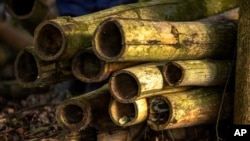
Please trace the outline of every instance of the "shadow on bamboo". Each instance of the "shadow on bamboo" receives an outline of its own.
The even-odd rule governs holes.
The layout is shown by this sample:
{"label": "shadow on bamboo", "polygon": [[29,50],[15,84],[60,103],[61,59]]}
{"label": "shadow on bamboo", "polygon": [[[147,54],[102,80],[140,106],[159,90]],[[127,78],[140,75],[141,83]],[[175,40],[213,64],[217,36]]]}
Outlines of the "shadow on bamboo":
{"label": "shadow on bamboo", "polygon": [[207,86],[224,85],[228,79],[231,70],[233,65],[232,66],[233,61],[227,60],[184,60],[182,61],[173,61],[169,62],[163,67],[162,71],[165,81],[171,86]]}
{"label": "shadow on bamboo", "polygon": [[232,58],[236,42],[236,26],[233,21],[221,22],[216,22],[207,20],[202,22],[198,21],[181,22],[159,21],[133,19],[115,18],[109,18],[105,20],[96,28],[93,39],[93,49],[96,55],[103,60],[112,62],[116,61],[164,61],[173,60],[196,59],[210,58],[215,59],[227,59]]}
{"label": "shadow on bamboo", "polygon": [[[175,93],[152,97],[149,101],[149,114],[147,122],[150,127],[154,130],[163,130],[175,128],[179,128],[210,123],[216,122],[218,115],[220,107],[221,99],[223,91],[222,89],[215,87],[206,87],[204,88],[197,88],[183,92]],[[227,93],[224,100],[224,105],[221,112],[221,116],[219,120],[229,118],[232,113],[232,105],[233,95]]]}
{"label": "shadow on bamboo", "polygon": [[108,78],[112,72],[128,67],[139,64],[138,62],[129,62],[115,63],[117,62],[112,63],[106,62],[102,60],[101,60],[94,54],[92,50],[87,50],[87,49],[78,53],[73,57],[72,64],[72,71],[75,77],[80,80],[87,83],[98,82],[100,82]]}
{"label": "shadow on bamboo", "polygon": [[44,61],[37,57],[35,53],[34,52],[34,48],[32,47],[27,47],[18,52],[14,65],[14,73],[17,80],[21,86],[29,88],[33,87],[42,86],[46,86],[60,82],[68,80],[74,79],[74,77],[71,71],[71,60],[53,61]]}

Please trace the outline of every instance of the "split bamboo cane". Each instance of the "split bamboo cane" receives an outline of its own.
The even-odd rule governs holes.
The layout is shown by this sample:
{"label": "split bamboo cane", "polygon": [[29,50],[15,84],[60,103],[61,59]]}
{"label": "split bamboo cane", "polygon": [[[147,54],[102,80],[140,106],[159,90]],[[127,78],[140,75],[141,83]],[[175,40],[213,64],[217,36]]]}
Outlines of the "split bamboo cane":
{"label": "split bamboo cane", "polygon": [[209,60],[205,59],[207,60],[193,60],[173,61],[169,62],[164,66],[162,71],[165,81],[171,86],[207,86],[224,85],[226,82],[229,76],[230,71],[232,68],[232,61],[226,60]]}
{"label": "split bamboo cane", "polygon": [[115,63],[117,62],[112,63],[106,62],[102,60],[101,60],[94,54],[92,50],[87,50],[87,49],[78,53],[73,57],[72,64],[72,71],[75,77],[80,80],[87,83],[98,82],[100,82],[108,78],[112,72],[128,67],[130,67],[139,64],[139,62],[129,62]]}
{"label": "split bamboo cane", "polygon": [[109,80],[110,87],[110,91],[114,98],[118,101],[124,103],[129,103],[142,98],[145,98],[164,93],[170,93],[182,91],[189,89],[191,87],[175,87],[177,88],[167,86],[167,85],[164,80],[161,71],[162,68],[165,64],[165,62],[153,63],[155,62],[151,63],[147,63],[135,66],[134,66],[119,70],[113,73]]}
{"label": "split bamboo cane", "polygon": [[[116,6],[108,9],[93,13],[73,18],[69,17],[60,17],[56,19],[50,20],[43,22],[36,28],[35,35],[35,49],[38,56],[44,60],[57,60],[70,58],[80,49],[91,46],[92,37],[95,29],[103,20],[109,17],[121,17],[142,19],[153,20],[169,20],[174,19],[179,20],[183,20],[184,16],[182,14],[184,13],[187,15],[193,15],[184,18],[190,20],[201,18],[218,13],[237,6],[237,2],[234,0],[199,0],[201,1],[188,0],[184,2],[178,2],[181,0],[166,0],[162,2],[153,2],[139,3]],[[210,2],[217,4],[216,7],[210,8]],[[188,7],[196,9],[194,13]],[[202,9],[200,12],[196,12],[196,10],[201,8],[202,5]],[[202,1],[197,5],[194,3]],[[209,9],[203,10],[209,7]],[[179,14],[181,13],[181,17]]]}
{"label": "split bamboo cane", "polygon": [[5,7],[7,11],[13,19],[20,21],[24,28],[28,30],[31,34],[33,34],[36,27],[40,22],[51,19],[56,18],[57,14],[52,12],[50,8],[44,1],[45,0],[27,0],[23,1],[17,0],[9,0],[4,2],[5,6]]}
{"label": "split bamboo cane", "polygon": [[64,81],[69,80],[75,79],[72,73],[71,68],[71,60],[51,61],[44,61],[37,57],[35,53],[34,52],[34,48],[32,47],[27,47],[18,52],[14,65],[14,73],[17,80],[21,86],[29,88],[33,87],[42,86],[46,86],[60,82]]}
{"label": "split bamboo cane", "polygon": [[172,60],[195,59],[214,58],[212,59],[232,58],[234,49],[236,44],[236,27],[235,23],[231,21],[221,22],[216,22],[207,20],[202,22],[198,21],[180,22],[160,21],[156,21],[132,19],[110,18],[103,21],[97,28],[94,34],[93,41],[93,49],[98,57],[103,60],[111,62],[126,61],[163,61]]}
{"label": "split bamboo cane", "polygon": [[101,131],[104,131],[115,130],[118,126],[113,123],[109,116],[108,111],[108,107],[110,100],[110,96],[111,96],[109,92],[108,85],[106,84],[96,90],[71,98],[63,102],[59,105],[58,106],[56,110],[56,119],[60,125],[70,130],[74,131],[83,130],[87,128],[88,127],[93,127]]}
{"label": "split bamboo cane", "polygon": [[[169,94],[158,96],[152,97],[149,101],[149,114],[147,122],[150,127],[154,130],[163,130],[167,129],[187,127],[197,125],[216,122],[218,114],[221,101],[222,91],[221,89],[214,87],[207,87],[205,88],[198,88],[184,92]],[[228,92],[224,100],[224,105],[221,112],[221,119],[225,119],[229,117],[232,113],[232,96]]]}
{"label": "split bamboo cane", "polygon": [[130,126],[138,124],[143,122],[146,121],[146,120],[148,116],[148,110],[147,101],[144,97],[144,99],[140,99],[130,103],[122,103],[112,98],[110,102],[109,109],[109,113],[110,117],[115,124],[119,126]]}

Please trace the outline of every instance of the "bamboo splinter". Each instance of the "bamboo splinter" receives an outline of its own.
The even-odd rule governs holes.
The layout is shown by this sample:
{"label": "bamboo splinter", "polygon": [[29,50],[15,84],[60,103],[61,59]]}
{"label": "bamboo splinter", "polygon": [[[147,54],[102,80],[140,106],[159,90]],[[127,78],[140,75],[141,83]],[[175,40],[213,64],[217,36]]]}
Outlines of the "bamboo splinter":
{"label": "bamboo splinter", "polygon": [[165,81],[171,86],[201,86],[224,85],[229,77],[229,73],[232,68],[232,61],[226,60],[186,60],[182,61],[173,61],[169,62],[164,66],[162,71]]}
{"label": "bamboo splinter", "polygon": [[159,21],[155,21],[132,19],[110,18],[102,22],[97,28],[94,34],[93,45],[93,49],[98,57],[103,60],[112,62],[116,61],[162,61],[173,60],[194,59],[215,58],[213,59],[232,58],[236,39],[236,26],[234,22],[229,21],[225,22],[205,21],[179,22]]}

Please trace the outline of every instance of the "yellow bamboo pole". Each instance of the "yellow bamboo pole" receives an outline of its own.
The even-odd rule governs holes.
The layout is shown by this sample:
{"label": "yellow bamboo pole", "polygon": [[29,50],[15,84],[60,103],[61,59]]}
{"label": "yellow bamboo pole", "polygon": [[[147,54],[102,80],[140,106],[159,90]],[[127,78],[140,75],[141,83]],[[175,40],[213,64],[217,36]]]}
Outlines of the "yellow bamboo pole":
{"label": "yellow bamboo pole", "polygon": [[232,61],[228,60],[211,60],[205,59],[207,60],[193,60],[173,61],[169,62],[163,67],[162,71],[165,81],[171,86],[207,86],[224,85],[226,82],[229,76],[230,71],[232,68]]}
{"label": "yellow bamboo pole", "polygon": [[93,41],[93,49],[98,57],[103,60],[111,62],[118,61],[163,61],[172,60],[195,59],[211,58],[215,59],[228,58],[232,58],[236,42],[236,27],[235,23],[231,21],[217,22],[207,20],[202,22],[198,21],[181,22],[159,21],[141,20],[135,19],[113,18],[109,18],[102,22],[97,28],[94,34]]}
{"label": "yellow bamboo pole", "polygon": [[[91,46],[92,37],[95,29],[103,20],[109,17],[116,17],[131,18],[153,20],[169,20],[173,19],[178,20],[183,20],[183,18],[189,20],[197,19],[201,18],[218,13],[237,6],[236,0],[199,0],[201,1],[188,0],[184,2],[180,2],[180,0],[166,0],[164,1],[156,2],[152,2],[138,3],[116,6],[108,9],[93,13],[73,18],[69,17],[60,17],[56,19],[50,20],[43,22],[36,28],[35,35],[35,48],[38,56],[44,60],[55,60],[71,58],[79,49],[85,48]],[[217,6],[210,9],[206,9],[211,7],[210,3],[217,4]],[[193,13],[188,7],[196,9]],[[191,16],[187,17],[181,15],[184,13]],[[200,12],[196,12],[197,9],[200,9]],[[196,2],[200,2],[197,5]],[[203,11],[205,9],[208,11]]]}
{"label": "yellow bamboo pole", "polygon": [[[150,127],[154,130],[163,130],[175,128],[179,128],[186,127],[203,124],[216,122],[218,115],[220,104],[221,103],[222,89],[215,87],[208,87],[204,88],[197,88],[183,92],[176,93],[163,95],[152,97],[149,100],[149,114],[147,122]],[[232,96],[229,92],[224,100],[224,105],[222,109],[221,114],[222,115],[221,119],[225,119],[229,117],[232,113]]]}
{"label": "yellow bamboo pole", "polygon": [[145,99],[140,99],[130,103],[122,103],[112,98],[110,102],[109,109],[109,113],[110,117],[115,124],[119,126],[129,126],[141,123],[147,120],[148,112],[147,100]]}
{"label": "yellow bamboo pole", "polygon": [[87,49],[82,51],[81,51],[74,56],[72,60],[72,71],[75,77],[80,80],[87,83],[98,82],[100,82],[108,78],[112,72],[128,67],[130,67],[139,64],[139,62],[115,62],[111,63],[101,60],[96,56],[92,50]]}
{"label": "yellow bamboo pole", "polygon": [[74,79],[74,77],[71,70],[71,60],[53,61],[44,61],[39,58],[34,52],[34,50],[33,46],[29,46],[19,51],[14,64],[14,73],[17,80],[21,86],[29,88],[33,87],[42,86],[46,86],[60,82]]}

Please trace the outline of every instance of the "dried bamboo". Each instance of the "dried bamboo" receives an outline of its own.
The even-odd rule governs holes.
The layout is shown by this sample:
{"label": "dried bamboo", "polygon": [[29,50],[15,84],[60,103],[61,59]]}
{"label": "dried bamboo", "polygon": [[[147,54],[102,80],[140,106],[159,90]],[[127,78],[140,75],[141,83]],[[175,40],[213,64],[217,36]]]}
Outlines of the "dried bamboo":
{"label": "dried bamboo", "polygon": [[232,61],[226,60],[209,60],[205,59],[207,60],[194,60],[174,61],[169,62],[163,67],[162,71],[165,81],[171,86],[207,86],[224,85],[226,82],[229,76],[230,71],[232,68]]}
{"label": "dried bamboo", "polygon": [[148,115],[148,111],[147,100],[145,99],[140,99],[130,103],[122,103],[112,98],[110,102],[109,109],[109,113],[110,117],[115,124],[119,126],[130,126],[138,124],[143,122],[146,121]]}
{"label": "dried bamboo", "polygon": [[[149,114],[147,122],[150,127],[154,130],[162,130],[175,128],[179,128],[197,125],[216,122],[218,114],[221,101],[222,89],[215,87],[206,87],[204,88],[197,88],[184,92],[169,94],[158,96],[152,97],[149,101]],[[224,106],[221,112],[221,119],[225,119],[229,117],[232,113],[232,96],[228,92],[224,100]]]}
{"label": "dried bamboo", "polygon": [[110,91],[114,98],[120,102],[125,103],[129,102],[133,102],[136,98],[142,96],[144,93],[158,91],[163,89],[165,85],[162,73],[161,72],[161,68],[165,63],[163,62],[159,62],[161,63],[148,63],[123,69],[117,71],[113,73],[109,80],[110,87]]}
{"label": "dried bamboo", "polygon": [[56,13],[52,13],[49,8],[43,0],[27,0],[23,1],[17,0],[9,0],[4,2],[6,10],[10,15],[12,17],[20,22],[24,27],[26,29],[31,33],[33,34],[36,27],[40,22],[51,19],[55,18],[57,16]]}
{"label": "dried bamboo", "polygon": [[44,61],[37,57],[35,53],[34,52],[34,48],[32,47],[27,47],[19,51],[19,52],[16,58],[14,66],[14,73],[17,80],[21,86],[29,88],[33,87],[42,86],[46,86],[60,82],[68,80],[74,79],[74,77],[71,70],[71,60],[53,61]]}
{"label": "dried bamboo", "polygon": [[108,111],[108,107],[110,100],[110,96],[111,96],[109,92],[108,86],[106,83],[105,85],[98,89],[76,97],[71,98],[65,101],[59,105],[58,106],[56,110],[56,119],[60,125],[64,127],[73,131],[76,131],[85,129],[88,127],[93,127],[97,129],[102,131],[107,130],[105,131],[117,129],[115,128],[119,127],[113,123],[109,117]]}
{"label": "dried bamboo", "polygon": [[100,82],[108,78],[112,72],[128,67],[139,64],[139,62],[125,62],[119,63],[113,62],[115,63],[109,63],[99,59],[93,52],[92,50],[83,50],[75,55],[73,58],[72,63],[72,71],[75,77],[80,80],[87,83],[98,82]]}
{"label": "dried bamboo", "polygon": [[217,22],[207,20],[202,22],[198,21],[180,22],[159,21],[155,21],[132,19],[110,18],[103,21],[97,28],[94,34],[93,41],[93,49],[98,57],[103,60],[111,62],[118,61],[163,61],[172,60],[195,59],[211,58],[215,59],[228,58],[232,58],[236,42],[236,27],[235,23],[231,21]]}
{"label": "dried bamboo", "polygon": [[[77,51],[83,48],[91,46],[92,38],[94,31],[101,21],[109,17],[121,17],[142,19],[155,20],[172,20],[170,19],[183,20],[184,15],[179,16],[180,13],[187,15],[193,15],[188,18],[184,18],[189,20],[201,18],[206,16],[215,14],[237,6],[236,0],[199,0],[205,3],[193,4],[198,1],[190,0],[183,2],[178,2],[181,0],[167,0],[163,2],[155,2],[139,3],[116,6],[111,8],[94,13],[73,18],[69,17],[60,17],[56,19],[50,20],[43,22],[36,28],[35,35],[35,49],[38,56],[44,60],[55,60],[71,58]],[[205,8],[210,6],[207,2],[213,2],[213,4],[219,3],[221,4],[206,11],[202,11]],[[196,11],[194,13],[187,8],[186,9],[177,7],[190,7],[190,6],[195,9],[202,9],[198,15]]]}

